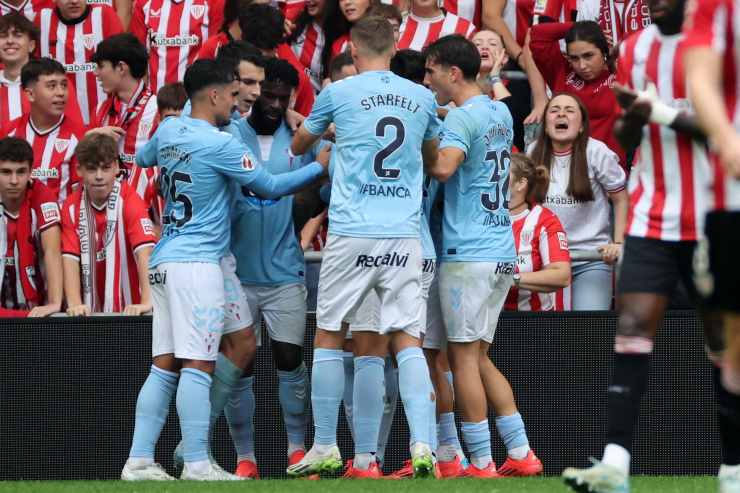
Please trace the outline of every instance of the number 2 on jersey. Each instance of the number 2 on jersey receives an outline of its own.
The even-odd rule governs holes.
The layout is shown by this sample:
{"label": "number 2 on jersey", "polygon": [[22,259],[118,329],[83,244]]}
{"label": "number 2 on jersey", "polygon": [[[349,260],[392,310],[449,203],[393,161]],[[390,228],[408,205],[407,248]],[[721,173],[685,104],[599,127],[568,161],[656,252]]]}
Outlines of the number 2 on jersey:
{"label": "number 2 on jersey", "polygon": [[378,178],[386,180],[389,179],[398,179],[400,175],[401,170],[397,168],[388,168],[384,167],[384,161],[403,144],[405,137],[405,129],[400,119],[392,116],[387,116],[379,120],[376,125],[376,137],[385,137],[387,127],[395,127],[395,138],[385,147],[376,153],[374,160],[374,172]]}
{"label": "number 2 on jersey", "polygon": [[503,208],[508,210],[509,176],[509,169],[511,157],[510,153],[506,150],[499,152],[492,150],[486,153],[485,158],[485,162],[492,163],[492,173],[489,182],[494,188],[493,193],[487,192],[481,194],[481,203],[483,208],[491,212],[496,212]]}

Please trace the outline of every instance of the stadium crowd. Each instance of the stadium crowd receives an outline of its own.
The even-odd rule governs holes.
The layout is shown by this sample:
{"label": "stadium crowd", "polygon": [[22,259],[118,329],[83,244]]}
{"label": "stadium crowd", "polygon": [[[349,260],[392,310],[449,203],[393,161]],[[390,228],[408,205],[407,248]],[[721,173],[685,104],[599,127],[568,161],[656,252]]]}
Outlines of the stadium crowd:
{"label": "stadium crowd", "polygon": [[[140,315],[154,311],[153,366],[139,396],[132,448],[122,479],[172,479],[152,459],[162,420],[175,393],[184,439],[176,451],[187,479],[258,478],[253,439],[254,396],[251,369],[259,339],[269,337],[278,373],[291,476],[313,475],[343,466],[335,445],[338,407],[342,401],[353,429],[356,454],[346,470],[349,477],[378,477],[397,397],[401,397],[411,431],[410,462],[395,477],[425,475],[490,477],[541,474],[543,466],[531,448],[509,384],[487,356],[500,309],[530,311],[611,309],[615,290],[622,296],[610,406],[610,431],[603,461],[591,469],[566,471],[566,480],[577,489],[606,476],[612,487],[595,486],[587,491],[628,491],[629,448],[654,334],[679,282],[694,300],[691,259],[712,193],[715,207],[736,207],[737,185],[717,172],[711,193],[705,134],[686,112],[686,83],[678,47],[684,12],[682,0],[393,0],[288,0],[274,4],[261,0],[4,0],[0,2],[0,249],[5,253],[0,278],[0,315],[9,317],[117,313]],[[306,250],[323,251],[311,391],[316,439],[306,452],[308,370],[303,361],[307,288]],[[225,413],[240,461],[234,477],[206,456],[209,424]],[[385,145],[374,155],[372,181],[347,168],[355,155],[344,147],[368,130]],[[723,410],[739,408],[740,370],[728,364],[716,378]],[[490,457],[489,405],[509,456],[498,470]],[[354,251],[361,289],[350,291],[337,257]],[[401,301],[421,285],[425,304],[410,322]],[[425,173],[416,209],[408,213],[389,198],[415,198],[423,160]],[[480,162],[490,163],[487,189],[470,205],[470,187],[480,187]],[[222,243],[231,251],[214,264],[195,260]],[[740,456],[728,457],[726,475],[740,486]],[[400,149],[420,166],[410,176],[396,163]],[[189,326],[210,327],[203,342],[177,331]],[[458,439],[454,409],[460,411],[469,464]],[[737,434],[734,413],[723,422],[723,437]],[[387,198],[380,218],[362,213]],[[710,215],[709,232],[729,224]],[[719,42],[693,35],[692,47]],[[422,275],[403,278],[418,259]],[[515,261],[492,253],[506,250],[510,242]],[[421,252],[408,246],[421,230]],[[192,287],[188,300],[171,286]],[[201,245],[188,244],[185,230],[201,239]],[[388,338],[379,351],[373,330]],[[618,281],[614,267],[628,254]],[[723,310],[737,302],[716,298]],[[221,94],[236,79],[239,90]],[[398,267],[400,274],[371,274]]]}

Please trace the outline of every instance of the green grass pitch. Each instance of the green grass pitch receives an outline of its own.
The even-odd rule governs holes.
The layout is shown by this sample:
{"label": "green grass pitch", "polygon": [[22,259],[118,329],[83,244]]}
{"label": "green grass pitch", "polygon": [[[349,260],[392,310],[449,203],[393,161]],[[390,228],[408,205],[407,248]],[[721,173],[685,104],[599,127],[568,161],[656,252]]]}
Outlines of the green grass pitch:
{"label": "green grass pitch", "polygon": [[[130,483],[119,481],[34,481],[0,482],[0,493],[143,493],[147,492],[168,493],[308,493],[519,493],[566,493],[571,491],[562,484],[559,478],[545,478],[511,479],[507,478],[492,480],[462,479],[458,480],[410,480],[394,481],[372,480],[333,480],[311,481],[285,480],[267,480],[244,482],[213,482],[207,483],[185,482],[152,482]],[[631,485],[632,493],[712,493],[717,491],[716,476],[663,476],[659,477],[633,477]]]}

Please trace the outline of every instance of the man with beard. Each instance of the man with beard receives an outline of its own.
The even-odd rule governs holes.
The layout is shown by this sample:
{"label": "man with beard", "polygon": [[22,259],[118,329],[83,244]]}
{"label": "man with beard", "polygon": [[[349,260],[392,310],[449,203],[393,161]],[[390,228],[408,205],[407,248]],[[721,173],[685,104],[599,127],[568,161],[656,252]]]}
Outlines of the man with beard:
{"label": "man with beard", "polygon": [[[307,423],[308,380],[303,358],[306,307],[305,268],[303,253],[297,238],[292,217],[293,197],[283,197],[276,200],[268,200],[248,191],[238,196],[232,212],[232,238],[231,249],[237,260],[237,273],[247,297],[255,327],[259,328],[264,317],[271,342],[272,353],[279,380],[279,397],[288,439],[288,451],[289,465],[297,463],[305,454],[304,436]],[[288,151],[293,134],[284,119],[292,97],[299,83],[297,71],[286,61],[272,57],[265,63],[265,77],[258,97],[249,116],[232,123],[229,128],[261,162],[268,171],[274,174],[282,174],[312,162],[315,153],[310,152],[300,157],[293,157]],[[254,463],[253,435],[234,433],[232,427],[232,435],[239,454],[239,466],[236,473],[249,462]],[[228,417],[251,418],[254,411],[249,399],[234,399],[226,411]]]}

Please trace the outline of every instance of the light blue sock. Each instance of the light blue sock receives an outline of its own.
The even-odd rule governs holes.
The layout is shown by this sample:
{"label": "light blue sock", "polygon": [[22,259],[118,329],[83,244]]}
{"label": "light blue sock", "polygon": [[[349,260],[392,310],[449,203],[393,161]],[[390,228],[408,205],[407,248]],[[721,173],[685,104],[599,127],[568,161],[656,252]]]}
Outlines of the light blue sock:
{"label": "light blue sock", "polygon": [[[498,433],[505,445],[508,452],[516,448],[520,452],[528,453],[529,445],[528,438],[526,432],[524,423],[520,414],[516,413],[509,416],[500,416],[495,418],[495,423]],[[522,459],[521,454],[517,454],[517,459]]]}
{"label": "light blue sock", "polygon": [[304,444],[307,421],[308,379],[306,366],[302,362],[297,368],[291,371],[277,371],[279,383],[279,399],[283,414],[283,418],[285,425],[288,442],[295,445]]}
{"label": "light blue sock", "polygon": [[345,378],[343,367],[343,351],[318,348],[314,350],[311,381],[312,393],[311,397],[313,417],[315,428],[314,444],[325,445],[336,445],[336,432],[339,409],[344,390]]}
{"label": "light blue sock", "polygon": [[210,393],[211,406],[210,421],[211,429],[223,411],[243,372],[243,370],[234,365],[232,361],[222,353],[219,353],[216,362]]}
{"label": "light blue sock", "polygon": [[178,379],[178,374],[164,370],[152,365],[148,376],[141,388],[137,400],[135,418],[135,425],[132,443],[130,451],[130,457],[145,458],[153,458],[155,447],[168,414],[170,403],[177,387]]}
{"label": "light blue sock", "polygon": [[355,438],[353,422],[353,400],[354,378],[354,356],[352,352],[343,352],[343,361],[345,381],[343,396],[343,402],[345,414],[349,429],[354,443]]}
{"label": "light blue sock", "polygon": [[208,460],[208,439],[210,410],[210,388],[212,379],[210,375],[200,370],[192,368],[182,368],[176,399],[176,406],[180,422],[181,434],[183,442],[183,457],[185,462]]}
{"label": "light blue sock", "polygon": [[457,427],[456,425],[454,412],[449,412],[440,414],[439,419],[439,445],[451,445],[457,449],[461,449]]}
{"label": "light blue sock", "polygon": [[248,376],[240,379],[236,385],[232,394],[229,398],[226,406],[224,410],[229,426],[230,434],[236,450],[238,460],[243,460],[251,457],[254,453],[254,438],[255,434],[254,427],[255,399],[253,390],[254,376]]}
{"label": "light blue sock", "polygon": [[432,397],[434,393],[427,364],[422,349],[417,347],[410,347],[401,351],[396,355],[399,377],[399,392],[402,400],[410,431],[410,440],[412,444],[419,442],[432,446],[433,441],[431,435],[433,425],[435,421],[435,402]]}
{"label": "light blue sock", "polygon": [[398,385],[398,369],[394,367],[391,356],[385,358],[384,378],[385,382],[385,392],[383,416],[381,422],[376,456],[379,464],[382,465],[384,461],[384,454],[388,441],[396,411],[399,392]]}
{"label": "light blue sock", "polygon": [[487,419],[477,423],[467,422],[462,422],[462,432],[465,443],[472,462],[479,468],[484,467],[492,461],[490,427]]}
{"label": "light blue sock", "polygon": [[353,358],[355,367],[353,396],[354,410],[353,422],[355,432],[355,455],[362,453],[373,453],[377,452],[378,438],[384,405],[384,359],[376,356],[361,356]]}

